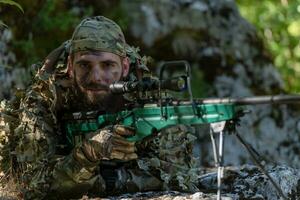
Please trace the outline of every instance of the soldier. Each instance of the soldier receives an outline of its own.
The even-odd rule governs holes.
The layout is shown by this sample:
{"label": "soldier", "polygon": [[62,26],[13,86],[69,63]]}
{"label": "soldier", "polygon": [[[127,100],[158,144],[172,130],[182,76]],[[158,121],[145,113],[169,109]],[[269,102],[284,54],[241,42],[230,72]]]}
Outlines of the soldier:
{"label": "soldier", "polygon": [[96,110],[105,113],[112,113],[122,110],[127,99],[121,95],[114,95],[109,92],[108,85],[119,80],[137,79],[147,70],[145,63],[134,48],[128,45],[120,28],[116,23],[102,16],[98,16],[85,19],[75,28],[72,38],[50,54],[46,59],[43,66],[38,72],[32,85],[26,92],[25,97],[21,100],[19,117],[20,123],[14,130],[13,136],[15,145],[13,152],[15,162],[14,171],[21,183],[25,199],[74,198],[79,198],[83,195],[96,196],[104,196],[127,192],[171,189],[185,191],[196,191],[195,183],[196,179],[192,156],[192,144],[195,138],[191,133],[193,129],[183,126],[177,126],[166,129],[154,139],[137,143],[127,141],[124,136],[134,135],[134,130],[130,127],[126,127],[116,124],[88,134],[77,136],[71,139],[76,142],[72,148],[68,148],[62,121],[66,115],[71,113]]}

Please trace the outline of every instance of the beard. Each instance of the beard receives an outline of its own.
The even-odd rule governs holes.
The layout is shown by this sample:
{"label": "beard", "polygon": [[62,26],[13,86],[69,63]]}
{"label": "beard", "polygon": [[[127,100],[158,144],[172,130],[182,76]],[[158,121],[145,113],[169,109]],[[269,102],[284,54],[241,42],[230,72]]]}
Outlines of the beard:
{"label": "beard", "polygon": [[122,104],[123,96],[121,95],[112,94],[110,91],[108,86],[101,84],[90,83],[86,83],[84,80],[80,80],[80,84],[76,79],[74,79],[75,85],[75,90],[77,105],[81,105],[78,109],[86,111],[96,110],[101,111],[109,112],[113,112],[119,108]]}

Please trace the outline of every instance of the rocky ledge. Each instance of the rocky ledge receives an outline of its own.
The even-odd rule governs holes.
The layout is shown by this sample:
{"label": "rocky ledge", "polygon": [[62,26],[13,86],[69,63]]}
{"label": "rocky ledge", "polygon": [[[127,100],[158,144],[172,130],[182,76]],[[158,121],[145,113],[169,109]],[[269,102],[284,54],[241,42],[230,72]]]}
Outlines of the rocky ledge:
{"label": "rocky ledge", "polygon": [[[243,200],[247,199],[256,200],[264,200],[262,199],[272,200],[283,199],[278,193],[272,184],[264,174],[256,167],[252,165],[245,165],[239,168],[227,167],[224,174],[222,192],[222,200]],[[212,172],[199,177],[199,186],[201,187],[201,191],[192,194],[190,193],[184,193],[176,191],[152,192],[148,192],[129,194],[125,194],[118,196],[114,196],[103,198],[90,198],[87,196],[83,196],[81,200],[97,200],[101,199],[114,200],[141,200],[145,199],[150,200],[180,200],[184,199],[189,200],[211,200],[217,198],[216,192],[217,190],[217,172]],[[270,175],[282,190],[287,199],[295,200],[300,199],[300,174],[299,170],[284,166],[277,166],[273,167],[269,166],[267,170]]]}

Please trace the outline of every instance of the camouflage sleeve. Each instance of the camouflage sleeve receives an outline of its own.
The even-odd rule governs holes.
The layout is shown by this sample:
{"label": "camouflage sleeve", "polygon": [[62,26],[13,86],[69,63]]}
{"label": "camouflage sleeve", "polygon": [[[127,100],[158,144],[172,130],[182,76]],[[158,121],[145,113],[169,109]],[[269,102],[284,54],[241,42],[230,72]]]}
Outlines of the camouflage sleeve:
{"label": "camouflage sleeve", "polygon": [[190,192],[194,192],[198,191],[197,184],[197,177],[200,172],[192,152],[194,141],[196,140],[194,127],[183,125],[176,125],[162,129],[158,135],[153,140],[146,140],[137,145],[138,151],[137,152],[147,154],[143,156],[139,154],[139,158],[137,161],[138,168],[158,177],[162,180],[163,183],[162,190],[173,190]]}
{"label": "camouflage sleeve", "polygon": [[18,172],[21,179],[23,190],[25,187],[25,199],[38,199],[47,198],[53,194],[59,195],[70,194],[74,195],[73,191],[78,191],[78,195],[85,193],[91,188],[95,181],[99,181],[93,174],[98,163],[93,163],[86,159],[80,149],[76,147],[68,156],[61,156],[56,153],[56,147],[58,144],[58,122],[56,116],[57,112],[56,107],[57,101],[56,88],[52,77],[46,80],[39,79],[27,92],[26,96],[22,101],[20,105],[21,114],[20,115],[20,124],[15,131],[15,137],[17,141],[17,145],[15,149],[15,153],[18,165]]}

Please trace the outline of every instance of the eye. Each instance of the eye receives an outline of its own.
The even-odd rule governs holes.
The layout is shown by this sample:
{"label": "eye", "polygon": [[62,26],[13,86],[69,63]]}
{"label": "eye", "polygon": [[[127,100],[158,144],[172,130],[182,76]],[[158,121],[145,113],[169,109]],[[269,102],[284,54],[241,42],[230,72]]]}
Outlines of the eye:
{"label": "eye", "polygon": [[112,68],[116,67],[115,66],[115,63],[111,62],[105,62],[105,67]]}
{"label": "eye", "polygon": [[78,64],[79,68],[86,69],[90,67],[91,66],[87,63],[80,63]]}

